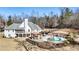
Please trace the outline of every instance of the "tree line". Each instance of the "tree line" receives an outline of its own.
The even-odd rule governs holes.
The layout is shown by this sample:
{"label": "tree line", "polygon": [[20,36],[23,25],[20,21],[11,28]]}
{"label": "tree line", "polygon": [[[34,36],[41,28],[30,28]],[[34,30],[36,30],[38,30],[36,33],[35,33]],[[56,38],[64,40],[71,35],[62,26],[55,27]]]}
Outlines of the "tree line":
{"label": "tree line", "polygon": [[[42,16],[39,17],[34,15],[30,16],[29,17],[26,13],[25,15],[23,12],[21,16],[15,16],[17,15],[11,16],[12,15],[8,16],[7,21],[6,18],[4,16],[0,15],[0,23],[2,21],[6,27],[7,26],[8,26],[12,24],[13,23],[21,23],[24,19],[25,18],[29,18],[29,22],[30,21],[34,23],[39,25],[40,27],[45,28],[79,28],[79,12],[78,8],[75,12],[75,14],[72,9],[68,8],[64,7],[66,8],[60,8],[60,13],[59,17],[56,13],[56,15],[52,14],[55,12],[50,12],[50,15],[46,15]],[[1,25],[0,27],[1,29]]]}

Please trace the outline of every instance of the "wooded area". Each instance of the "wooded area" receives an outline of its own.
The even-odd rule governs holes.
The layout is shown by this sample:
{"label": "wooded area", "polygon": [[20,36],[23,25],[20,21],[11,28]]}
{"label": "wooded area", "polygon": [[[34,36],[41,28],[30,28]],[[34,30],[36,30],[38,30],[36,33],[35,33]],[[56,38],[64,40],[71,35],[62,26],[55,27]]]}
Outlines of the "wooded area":
{"label": "wooded area", "polygon": [[[25,18],[29,18],[29,22],[30,21],[34,23],[39,25],[40,27],[45,28],[74,28],[78,29],[79,27],[79,9],[78,9],[74,12],[72,12],[74,11],[69,8],[65,8],[67,7],[63,8],[59,8],[61,14],[58,16],[56,13],[55,15],[52,13],[55,13],[51,11],[49,14],[49,15],[44,14],[44,16],[39,16],[41,17],[37,16],[35,16],[34,13],[34,11],[31,16],[28,15],[24,13],[23,12],[21,16],[15,15],[14,16],[10,15],[9,15],[6,19],[4,15],[0,15],[0,28],[5,28],[3,27],[8,26],[13,23],[21,23],[24,19]],[[38,13],[36,14],[38,15]]]}

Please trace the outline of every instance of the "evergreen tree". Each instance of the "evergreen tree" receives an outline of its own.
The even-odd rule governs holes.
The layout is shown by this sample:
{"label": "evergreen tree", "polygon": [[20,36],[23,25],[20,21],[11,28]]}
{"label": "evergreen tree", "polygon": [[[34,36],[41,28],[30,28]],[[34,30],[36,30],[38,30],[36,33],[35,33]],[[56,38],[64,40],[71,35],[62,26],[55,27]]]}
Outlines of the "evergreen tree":
{"label": "evergreen tree", "polygon": [[12,20],[11,16],[8,16],[7,26],[8,24],[8,26],[12,24]]}
{"label": "evergreen tree", "polygon": [[70,8],[65,8],[64,17],[65,18],[69,18],[72,14],[72,10],[68,9]]}

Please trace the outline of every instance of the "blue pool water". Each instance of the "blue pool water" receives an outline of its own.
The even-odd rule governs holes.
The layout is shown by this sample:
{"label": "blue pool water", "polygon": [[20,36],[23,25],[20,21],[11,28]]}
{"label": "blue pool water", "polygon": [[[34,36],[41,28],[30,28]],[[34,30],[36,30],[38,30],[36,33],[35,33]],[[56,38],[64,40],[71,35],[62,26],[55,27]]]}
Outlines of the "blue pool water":
{"label": "blue pool water", "polygon": [[55,43],[62,43],[65,39],[66,38],[59,37],[53,36],[55,37],[50,38],[51,41]]}

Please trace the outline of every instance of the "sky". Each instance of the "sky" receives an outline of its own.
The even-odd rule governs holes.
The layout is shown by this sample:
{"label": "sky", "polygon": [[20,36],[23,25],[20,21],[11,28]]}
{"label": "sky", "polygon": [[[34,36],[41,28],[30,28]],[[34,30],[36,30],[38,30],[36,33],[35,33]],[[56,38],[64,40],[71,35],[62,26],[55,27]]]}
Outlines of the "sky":
{"label": "sky", "polygon": [[[44,14],[49,15],[50,15],[50,12],[54,12],[52,13],[55,14],[60,15],[60,9],[62,8],[58,7],[0,7],[0,13],[1,15],[5,15],[6,17],[10,15],[22,15],[22,13],[29,15],[34,15],[43,16]],[[76,9],[78,9],[76,6],[75,8],[73,7],[69,8],[71,9],[75,12]]]}

